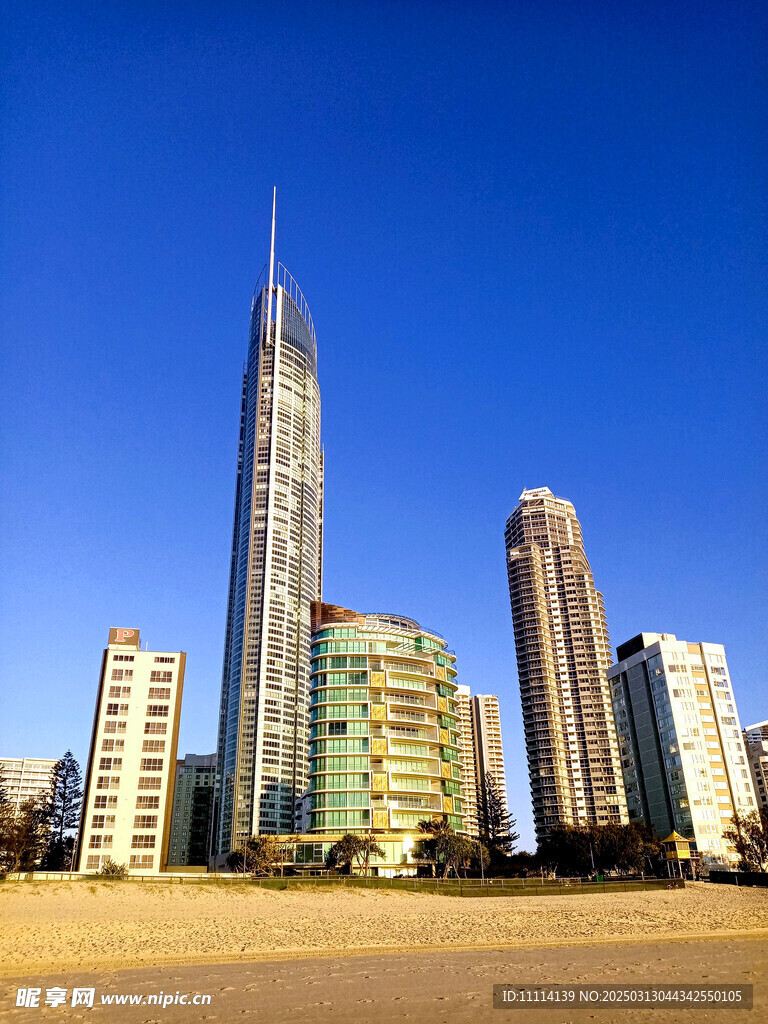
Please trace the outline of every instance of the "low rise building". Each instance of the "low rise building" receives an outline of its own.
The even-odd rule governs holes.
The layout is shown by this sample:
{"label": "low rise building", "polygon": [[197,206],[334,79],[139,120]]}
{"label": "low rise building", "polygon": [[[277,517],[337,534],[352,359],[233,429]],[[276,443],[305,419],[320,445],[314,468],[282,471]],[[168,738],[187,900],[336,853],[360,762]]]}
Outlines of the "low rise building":
{"label": "low rise building", "polygon": [[166,868],[186,653],[141,651],[138,629],[112,628],[102,661],[84,793],[77,861],[77,870],[97,873],[108,859],[125,866],[130,873],[159,873]]}
{"label": "low rise building", "polygon": [[29,799],[50,798],[52,794],[54,769],[58,763],[57,759],[25,758],[0,758],[0,786],[4,791],[8,802],[15,810]]}

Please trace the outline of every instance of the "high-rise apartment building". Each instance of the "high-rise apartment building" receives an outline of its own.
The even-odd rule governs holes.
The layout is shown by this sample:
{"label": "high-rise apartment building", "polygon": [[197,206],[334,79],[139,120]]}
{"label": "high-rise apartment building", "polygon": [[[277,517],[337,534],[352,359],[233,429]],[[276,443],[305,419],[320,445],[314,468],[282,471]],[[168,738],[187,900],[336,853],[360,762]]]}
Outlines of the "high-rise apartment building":
{"label": "high-rise apartment building", "polygon": [[217,766],[216,851],[221,858],[253,834],[289,832],[293,828],[296,801],[306,787],[309,678],[310,603],[320,598],[321,566],[322,456],[320,446],[320,407],[315,330],[307,303],[293,278],[274,259],[274,202],[268,274],[257,283],[252,303],[248,360],[243,384],[233,537],[220,711]]}
{"label": "high-rise apartment building", "polygon": [[141,651],[139,629],[112,628],[102,661],[88,764],[86,774],[77,855],[77,871],[98,871],[107,859],[126,866],[130,872],[157,873],[165,870],[166,864],[186,654],[182,652]]}
{"label": "high-rise apartment building", "polygon": [[602,595],[597,591],[583,545],[581,528],[572,504],[543,487],[524,491],[506,526],[507,567],[536,835],[541,839],[553,824],[626,823],[627,814],[615,728],[606,671],[612,660]]}
{"label": "high-rise apartment building", "polygon": [[462,791],[465,828],[472,835],[478,835],[478,779],[475,761],[475,752],[472,727],[471,692],[468,686],[459,684],[456,690],[456,702],[459,725],[460,751],[460,760],[462,772]]}
{"label": "high-rise apartment building", "polygon": [[207,865],[209,861],[215,780],[216,754],[201,755],[187,754],[183,760],[177,761],[168,853],[168,866],[198,866]]}
{"label": "high-rise apartment building", "polygon": [[58,760],[34,758],[0,758],[0,787],[4,792],[9,803],[15,810],[28,800],[47,799],[52,796],[53,773]]}
{"label": "high-rise apartment building", "polygon": [[504,811],[508,812],[507,793],[498,697],[494,695],[473,695],[470,700],[471,719],[477,788],[478,815],[481,819],[485,802],[486,781],[487,775],[493,778],[497,792],[502,799]]}
{"label": "high-rise apartment building", "polygon": [[417,830],[419,821],[439,818],[463,833],[462,774],[454,660],[443,637],[420,627],[414,620],[387,614],[361,614],[342,607],[319,603],[313,604],[310,731],[309,832],[326,833],[360,829],[389,834]]}
{"label": "high-rise apartment building", "polygon": [[768,808],[768,720],[745,727],[743,736],[751,772],[757,808]]}
{"label": "high-rise apartment building", "polygon": [[494,695],[472,695],[468,686],[459,685],[456,694],[460,733],[465,817],[466,829],[475,836],[481,831],[485,793],[486,776],[491,775],[503,802],[504,812],[508,811],[506,782],[498,697]]}
{"label": "high-rise apartment building", "polygon": [[617,648],[617,663],[609,670],[630,820],[647,823],[662,840],[674,830],[695,843],[704,866],[729,865],[739,860],[721,835],[735,812],[748,813],[756,808],[745,747],[723,645],[680,641],[672,634],[643,633]]}

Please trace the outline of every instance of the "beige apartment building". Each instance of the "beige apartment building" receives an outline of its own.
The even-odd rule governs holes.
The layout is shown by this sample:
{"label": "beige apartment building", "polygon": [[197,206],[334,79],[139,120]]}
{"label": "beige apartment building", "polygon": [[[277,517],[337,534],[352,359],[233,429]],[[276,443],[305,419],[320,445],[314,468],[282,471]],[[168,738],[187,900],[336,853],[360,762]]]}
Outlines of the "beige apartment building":
{"label": "beige apartment building", "polygon": [[460,685],[457,689],[457,707],[459,715],[463,785],[466,829],[474,836],[481,831],[485,780],[487,774],[491,775],[503,800],[504,808],[508,812],[507,793],[498,696],[492,695],[472,695],[469,687]]}
{"label": "beige apartment building", "polygon": [[182,652],[141,651],[138,629],[112,628],[103,656],[85,786],[77,862],[78,871],[98,872],[107,859],[126,866],[131,873],[159,873],[166,867],[176,765],[178,734],[186,654]]}
{"label": "beige apartment building", "polygon": [[494,695],[478,695],[471,696],[470,704],[475,770],[478,787],[477,795],[478,813],[482,815],[486,775],[492,776],[498,791],[503,800],[504,810],[508,811],[507,793],[498,696]]}
{"label": "beige apartment building", "polygon": [[51,797],[53,782],[53,772],[57,763],[57,759],[25,758],[0,758],[0,786],[5,792],[7,800],[14,809],[18,809],[22,804],[31,799],[35,800],[41,797]]}
{"label": "beige apartment building", "polygon": [[721,836],[735,812],[748,813],[757,807],[732,684],[722,644],[680,642],[673,634],[643,633],[617,648],[617,662],[609,671],[630,820],[650,824],[661,839],[675,831],[694,841],[704,867],[731,866],[739,859]]}
{"label": "beige apartment building", "polygon": [[460,747],[460,760],[462,776],[462,787],[465,827],[472,836],[478,833],[478,780],[476,768],[472,725],[471,696],[470,687],[458,684],[456,692],[456,704],[458,716]]}
{"label": "beige apartment building", "polygon": [[581,527],[571,502],[555,497],[547,487],[524,491],[506,526],[507,567],[536,835],[541,839],[552,825],[563,823],[574,825],[624,823],[628,820],[610,692],[606,674],[612,660],[602,595],[597,591],[584,548]]}
{"label": "beige apartment building", "polygon": [[743,736],[751,772],[757,808],[768,808],[768,720],[745,727]]}

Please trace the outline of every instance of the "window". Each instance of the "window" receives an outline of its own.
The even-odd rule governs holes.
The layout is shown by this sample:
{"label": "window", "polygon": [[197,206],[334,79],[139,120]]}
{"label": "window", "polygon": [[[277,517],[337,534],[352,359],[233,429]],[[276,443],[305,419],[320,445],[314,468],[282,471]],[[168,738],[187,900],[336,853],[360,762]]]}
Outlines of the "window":
{"label": "window", "polygon": [[159,656],[154,657],[154,663],[159,663],[174,664],[176,659],[173,657]]}
{"label": "window", "polygon": [[169,700],[170,698],[170,687],[149,687],[148,699]]}
{"label": "window", "polygon": [[105,815],[95,815],[92,817],[91,828],[94,829],[103,829],[105,822]]}
{"label": "window", "polygon": [[171,683],[173,674],[171,671],[152,670],[150,674],[150,682],[154,683],[158,682],[163,683]]}
{"label": "window", "polygon": [[133,828],[148,829],[157,828],[158,816],[156,815],[135,815]]}
{"label": "window", "polygon": [[94,809],[98,809],[113,808],[117,806],[117,797],[115,796],[97,795],[94,799]]}
{"label": "window", "polygon": [[132,655],[115,654],[113,657],[113,662],[134,662],[136,656]]}
{"label": "window", "polygon": [[142,752],[164,752],[165,746],[165,740],[144,740],[142,744]]}
{"label": "window", "polygon": [[136,802],[136,809],[159,809],[159,796],[138,796]]}
{"label": "window", "polygon": [[130,855],[129,866],[130,869],[152,869],[154,858],[152,855]]}
{"label": "window", "polygon": [[100,864],[101,859],[99,855],[88,855],[86,862],[86,870],[98,869]]}
{"label": "window", "polygon": [[131,842],[131,849],[154,848],[156,839],[155,835],[139,834],[133,834]]}
{"label": "window", "polygon": [[140,769],[142,771],[162,771],[163,767],[163,758],[141,758]]}
{"label": "window", "polygon": [[101,757],[99,764],[99,771],[105,771],[118,770],[122,768],[122,758],[117,758]]}
{"label": "window", "polygon": [[104,835],[98,834],[100,835],[91,835],[89,843],[89,848],[96,849],[110,849],[112,846],[112,842],[113,836],[110,834]]}
{"label": "window", "polygon": [[167,730],[167,723],[155,722],[145,722],[144,733],[147,734],[156,734],[165,735]]}
{"label": "window", "polygon": [[105,714],[109,716],[117,716],[119,712],[119,705],[116,703],[108,703],[106,709]]}
{"label": "window", "polygon": [[138,783],[138,790],[158,790],[162,788],[162,781],[160,777],[154,776],[139,776]]}
{"label": "window", "polygon": [[106,721],[104,724],[104,734],[125,733],[126,731],[126,722]]}
{"label": "window", "polygon": [[118,789],[119,787],[120,780],[118,776],[97,776],[97,789]]}
{"label": "window", "polygon": [[148,717],[167,717],[169,713],[169,706],[167,705],[150,704],[147,707],[146,713]]}

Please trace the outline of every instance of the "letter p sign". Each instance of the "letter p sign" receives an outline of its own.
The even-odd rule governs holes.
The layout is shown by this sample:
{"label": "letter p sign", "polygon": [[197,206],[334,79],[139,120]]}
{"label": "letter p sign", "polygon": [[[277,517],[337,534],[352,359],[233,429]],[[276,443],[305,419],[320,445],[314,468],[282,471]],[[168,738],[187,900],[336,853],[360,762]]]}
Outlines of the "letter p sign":
{"label": "letter p sign", "polygon": [[139,648],[139,631],[136,629],[114,627],[110,629],[109,644],[118,644],[132,647]]}

